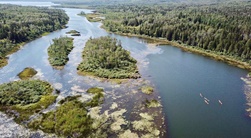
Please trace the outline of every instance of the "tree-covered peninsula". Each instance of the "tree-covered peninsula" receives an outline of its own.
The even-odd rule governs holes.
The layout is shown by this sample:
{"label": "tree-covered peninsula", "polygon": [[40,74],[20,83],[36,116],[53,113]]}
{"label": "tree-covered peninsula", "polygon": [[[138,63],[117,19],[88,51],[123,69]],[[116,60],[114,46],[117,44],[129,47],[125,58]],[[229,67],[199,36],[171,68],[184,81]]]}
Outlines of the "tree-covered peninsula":
{"label": "tree-covered peninsula", "polygon": [[77,69],[81,75],[82,74],[93,75],[102,78],[117,79],[138,78],[139,76],[138,70],[136,65],[137,61],[130,56],[130,52],[122,48],[121,43],[121,42],[114,38],[112,38],[108,36],[104,37],[96,38],[95,39],[91,38],[88,40],[85,46],[84,50],[82,54],[83,60],[79,65]]}
{"label": "tree-covered peninsula", "polygon": [[48,52],[49,58],[48,58],[51,65],[55,67],[63,67],[67,62],[69,60],[68,55],[71,51],[73,48],[73,38],[67,37],[62,37],[54,39],[53,40],[54,43],[48,48]]}
{"label": "tree-covered peninsula", "polygon": [[232,3],[204,5],[165,5],[126,5],[108,6],[100,7],[98,11],[104,15],[105,15],[104,28],[111,32],[120,33],[131,35],[137,35],[155,38],[161,38],[163,40],[176,42],[178,44],[203,51],[219,55],[223,55],[237,61],[242,61],[251,64],[251,19],[250,15],[251,11],[251,2],[234,2]]}
{"label": "tree-covered peninsula", "polygon": [[35,113],[37,113],[43,109],[45,109],[55,101],[56,97],[56,96],[52,95],[53,88],[52,87],[49,83],[44,81],[38,80],[19,80],[21,81],[16,81],[8,83],[1,84],[0,87],[0,110],[4,112],[9,115],[13,115],[16,122],[20,123],[29,119],[29,117]]}
{"label": "tree-covered peninsula", "polygon": [[60,29],[64,28],[66,23],[68,22],[69,18],[66,13],[62,10],[43,7],[26,7],[14,5],[0,5],[0,67],[6,66],[7,62],[6,56],[11,53],[18,50],[19,47],[24,44],[24,43],[39,37],[45,33],[54,31]]}

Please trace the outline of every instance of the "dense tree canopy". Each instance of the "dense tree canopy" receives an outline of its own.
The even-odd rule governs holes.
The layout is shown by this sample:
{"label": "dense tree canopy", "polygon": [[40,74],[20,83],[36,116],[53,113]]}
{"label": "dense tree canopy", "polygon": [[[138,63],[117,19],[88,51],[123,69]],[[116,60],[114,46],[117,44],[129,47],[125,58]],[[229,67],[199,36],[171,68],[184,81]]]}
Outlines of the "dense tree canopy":
{"label": "dense tree canopy", "polygon": [[99,7],[99,11],[106,15],[106,19],[104,22],[104,27],[111,32],[126,33],[141,35],[145,35],[153,37],[159,37],[185,44],[189,46],[193,46],[210,51],[215,51],[219,54],[227,55],[233,57],[251,64],[251,15],[250,17],[251,9],[251,2],[245,2],[241,3],[216,4],[208,5],[185,5],[173,6],[156,5],[152,6],[126,5],[113,6]]}
{"label": "dense tree canopy", "polygon": [[88,40],[84,49],[82,57],[83,57],[83,61],[81,63],[78,67],[79,72],[88,72],[93,74],[96,76],[103,78],[121,78],[119,79],[128,78],[135,78],[139,77],[139,76],[136,64],[137,61],[131,57],[129,51],[124,50],[121,45],[121,42],[116,40],[115,38],[112,38],[108,36],[106,37],[102,37]]}
{"label": "dense tree canopy", "polygon": [[53,89],[52,88],[50,84],[46,82],[38,80],[25,80],[23,81],[16,81],[8,83],[2,84],[0,86],[0,104],[3,105],[13,105],[20,104],[27,105],[25,104],[35,103],[39,101],[42,95],[47,95],[51,94]]}
{"label": "dense tree canopy", "polygon": [[4,59],[6,55],[13,51],[14,51],[19,48],[18,44],[32,40],[40,36],[44,33],[47,32],[51,32],[55,30],[63,28],[66,23],[67,23],[69,19],[65,12],[63,10],[47,8],[43,7],[25,7],[13,5],[0,5],[0,62],[1,64],[1,59]]}
{"label": "dense tree canopy", "polygon": [[65,37],[61,37],[59,38],[53,39],[53,43],[54,42],[48,49],[49,61],[52,66],[64,66],[67,62],[69,60],[68,55],[71,51],[73,48],[73,38]]}

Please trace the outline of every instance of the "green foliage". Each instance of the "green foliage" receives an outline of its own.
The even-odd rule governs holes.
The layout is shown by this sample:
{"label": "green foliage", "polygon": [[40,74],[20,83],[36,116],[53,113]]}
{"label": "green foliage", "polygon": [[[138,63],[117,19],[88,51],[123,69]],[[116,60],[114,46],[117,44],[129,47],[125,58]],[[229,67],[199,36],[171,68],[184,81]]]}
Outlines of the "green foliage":
{"label": "green foliage", "polygon": [[183,43],[184,45],[193,46],[196,48],[204,49],[210,51],[214,51],[220,55],[228,55],[228,56],[251,64],[251,17],[247,15],[251,14],[251,2],[247,2],[237,3],[231,3],[212,5],[199,5],[201,6],[193,5],[156,5],[152,6],[146,5],[124,5],[100,7],[98,11],[104,14],[106,18],[103,23],[105,28],[110,31],[119,33],[143,35],[153,37],[164,38],[170,41],[175,41]]}
{"label": "green foliage", "polygon": [[155,100],[149,100],[151,101],[147,100],[145,102],[147,103],[145,103],[148,108],[155,107],[159,107],[162,105],[158,102],[160,101],[158,101],[154,99]]}
{"label": "green foliage", "polygon": [[53,39],[53,43],[54,42],[48,49],[49,61],[52,66],[64,66],[67,62],[69,60],[68,55],[71,51],[73,48],[73,38],[65,37],[61,37],[59,38]]}
{"label": "green foliage", "polygon": [[151,86],[143,86],[141,89],[142,92],[146,94],[152,94],[154,90]]}
{"label": "green foliage", "polygon": [[36,129],[40,129],[44,131],[45,132],[52,133],[56,133],[56,134],[61,136],[78,137],[88,137],[89,134],[92,133],[93,127],[92,129],[93,118],[92,120],[88,114],[87,115],[87,110],[84,105],[84,104],[77,100],[77,97],[73,97],[75,98],[70,98],[61,105],[56,111],[52,111],[47,113],[43,115],[42,119],[39,119],[34,121],[29,124],[29,127]]}
{"label": "green foliage", "polygon": [[95,94],[102,93],[104,91],[103,88],[93,87],[89,89],[88,88],[87,93]]}
{"label": "green foliage", "polygon": [[103,20],[100,16],[100,14],[98,13],[89,13],[84,15],[86,16],[86,17],[88,21],[93,22],[99,22]]}
{"label": "green foliage", "polygon": [[83,60],[78,67],[78,71],[85,74],[87,71],[87,74],[91,74],[102,78],[108,78],[113,79],[138,78],[139,76],[136,64],[137,62],[136,60],[131,57],[129,52],[123,49],[120,42],[108,36],[106,37],[102,37],[88,40],[85,47],[82,55],[83,59]]}
{"label": "green foliage", "polygon": [[47,108],[48,107],[53,103],[56,101],[57,96],[49,95],[43,95],[40,100],[36,103],[32,103],[27,105],[15,105],[10,107],[10,109],[15,111],[18,112],[19,115],[15,115],[15,119],[14,120],[19,123],[20,123],[29,119],[29,117],[35,113],[37,113],[42,110]]}
{"label": "green foliage", "polygon": [[19,78],[22,79],[28,79],[32,77],[37,74],[37,71],[35,69],[31,68],[25,68],[23,71],[18,74]]}
{"label": "green foliage", "polygon": [[0,110],[6,112],[7,114],[14,115],[16,123],[17,122],[22,122],[29,119],[30,116],[46,108],[50,105],[55,101],[57,96],[55,96],[51,95],[53,90],[50,84],[47,82],[42,81],[38,80],[21,80],[23,81],[18,81],[2,84],[0,86]]}
{"label": "green foliage", "polygon": [[3,105],[15,105],[19,104],[26,105],[31,103],[35,103],[39,101],[42,95],[47,95],[51,93],[53,89],[52,88],[50,84],[46,82],[38,80],[24,80],[22,81],[16,81],[8,83],[2,84],[0,86],[0,104]]}
{"label": "green foliage", "polygon": [[23,42],[27,42],[36,38],[37,38],[46,32],[51,32],[55,30],[62,29],[67,22],[68,22],[69,18],[64,12],[63,10],[47,8],[43,7],[25,7],[14,5],[1,5],[0,3],[0,63],[1,67],[5,65],[6,65],[6,61],[4,64],[5,56],[17,50],[23,43]]}
{"label": "green foliage", "polygon": [[103,99],[104,95],[103,93],[104,91],[102,88],[94,87],[89,89],[88,88],[87,93],[95,94],[94,95],[91,101],[90,101],[86,103],[86,106],[94,107],[100,105],[102,102],[103,104],[104,97]]}
{"label": "green foliage", "polygon": [[80,36],[81,35],[80,32],[79,32],[75,30],[71,30],[68,32],[65,33],[67,34],[71,34],[71,36]]}

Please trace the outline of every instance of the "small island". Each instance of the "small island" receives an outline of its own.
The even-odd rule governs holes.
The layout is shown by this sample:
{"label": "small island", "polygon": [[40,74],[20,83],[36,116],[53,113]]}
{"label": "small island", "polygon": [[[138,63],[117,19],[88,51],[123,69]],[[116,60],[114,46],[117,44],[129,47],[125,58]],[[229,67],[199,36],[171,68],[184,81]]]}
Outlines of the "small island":
{"label": "small island", "polygon": [[68,32],[66,32],[66,34],[70,34],[72,36],[81,36],[80,32],[79,32],[75,30],[71,30]]}
{"label": "small island", "polygon": [[86,13],[82,11],[77,15],[84,16],[85,16],[89,22],[99,22],[103,20],[104,18],[105,17],[101,17],[100,13],[96,12],[98,11],[93,11],[93,13],[87,13],[86,15]]}
{"label": "small island", "polygon": [[18,74],[19,78],[23,80],[31,78],[38,73],[37,72],[35,69],[28,67],[23,70],[23,71]]}
{"label": "small island", "polygon": [[49,58],[48,58],[50,63],[54,68],[58,69],[62,69],[64,66],[68,61],[69,60],[68,55],[71,51],[73,48],[73,38],[65,37],[61,37],[59,38],[53,39],[54,44],[51,45],[48,49],[48,54]]}
{"label": "small island", "polygon": [[41,111],[41,110],[45,109],[50,105],[55,102],[57,96],[52,95],[53,89],[51,85],[47,82],[39,80],[19,80],[21,81],[16,81],[8,83],[2,84],[0,86],[0,110],[11,116],[14,116],[14,120],[18,123],[21,123],[25,121],[29,120],[30,116]]}
{"label": "small island", "polygon": [[89,75],[98,77],[102,78],[113,79],[128,79],[132,78],[135,79],[140,77],[140,74],[138,73],[137,64],[136,66],[137,61],[130,56],[130,52],[122,48],[121,43],[121,42],[114,38],[109,37],[111,36],[105,36],[107,37],[102,37],[93,39],[91,38],[87,41],[86,45],[82,54],[83,60],[79,65],[77,68],[78,72],[83,75]]}

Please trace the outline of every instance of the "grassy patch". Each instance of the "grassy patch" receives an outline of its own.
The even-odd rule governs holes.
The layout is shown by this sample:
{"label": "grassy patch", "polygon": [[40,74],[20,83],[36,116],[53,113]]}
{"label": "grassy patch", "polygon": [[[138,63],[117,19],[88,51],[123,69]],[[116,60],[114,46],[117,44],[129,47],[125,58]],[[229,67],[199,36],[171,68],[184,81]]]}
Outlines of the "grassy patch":
{"label": "grassy patch", "polygon": [[153,93],[154,90],[153,87],[149,86],[143,86],[141,89],[142,92],[149,95]]}
{"label": "grassy patch", "polygon": [[18,74],[19,78],[22,79],[28,79],[32,77],[37,74],[37,71],[35,69],[31,68],[25,68],[23,71]]}
{"label": "grassy patch", "polygon": [[0,85],[0,110],[6,113],[15,117],[14,120],[19,123],[28,120],[30,116],[42,110],[47,108],[50,105],[56,100],[56,96],[51,95],[53,90],[50,84],[47,82],[42,81],[38,80],[24,80],[20,81],[12,82]]}
{"label": "grassy patch", "polygon": [[155,107],[159,107],[162,105],[158,102],[160,101],[158,101],[154,99],[155,100],[149,100],[151,101],[147,100],[146,99],[146,103],[145,103],[148,108]]}
{"label": "grassy patch", "polygon": [[98,13],[88,13],[90,14],[85,14],[86,17],[88,21],[93,22],[99,22],[103,20],[100,14]]}
{"label": "grassy patch", "polygon": [[103,94],[104,90],[102,88],[94,87],[89,89],[88,88],[87,93],[95,94],[94,95],[91,101],[87,102],[86,105],[92,107],[98,106],[98,105],[102,104],[102,103],[104,99],[104,92]]}

